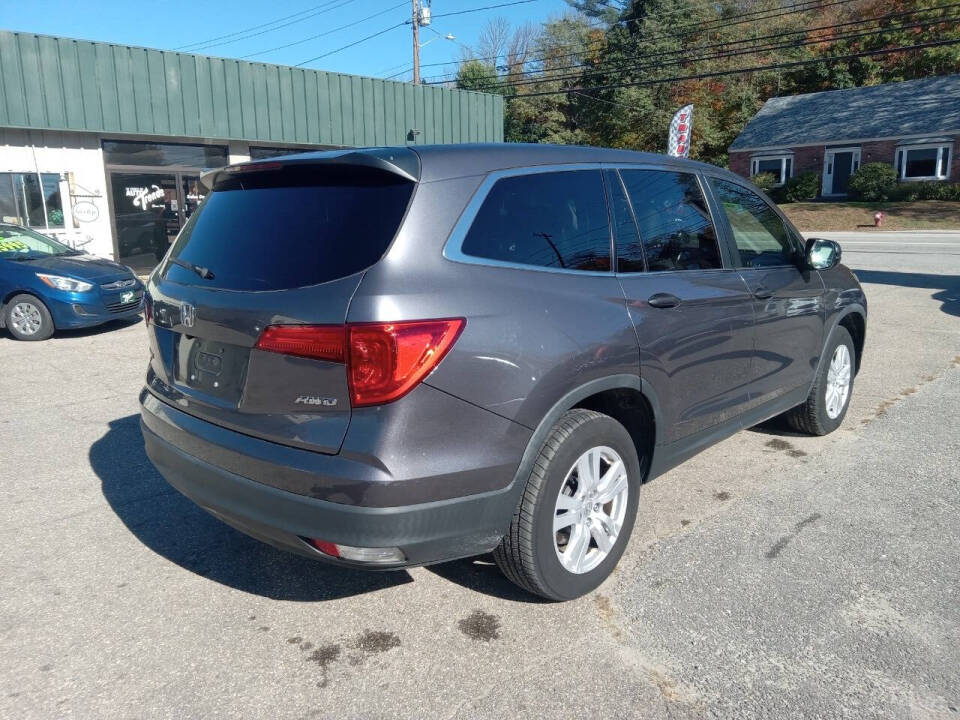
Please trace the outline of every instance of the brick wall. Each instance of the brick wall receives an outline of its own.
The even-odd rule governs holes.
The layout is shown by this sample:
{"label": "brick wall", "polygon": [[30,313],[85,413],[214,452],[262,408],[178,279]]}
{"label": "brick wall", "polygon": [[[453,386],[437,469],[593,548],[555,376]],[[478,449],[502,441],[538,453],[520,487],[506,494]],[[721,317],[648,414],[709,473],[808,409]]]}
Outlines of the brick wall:
{"label": "brick wall", "polygon": [[728,158],[729,169],[738,175],[745,178],[749,178],[750,174],[750,157],[751,153],[747,152],[730,152]]}
{"label": "brick wall", "polygon": [[803,147],[793,148],[794,154],[794,177],[805,172],[811,172],[822,173],[822,164],[825,150],[825,146],[812,146],[808,147]]}
{"label": "brick wall", "polygon": [[887,140],[876,142],[866,142],[861,144],[861,164],[883,162],[894,166],[896,159],[897,140]]}

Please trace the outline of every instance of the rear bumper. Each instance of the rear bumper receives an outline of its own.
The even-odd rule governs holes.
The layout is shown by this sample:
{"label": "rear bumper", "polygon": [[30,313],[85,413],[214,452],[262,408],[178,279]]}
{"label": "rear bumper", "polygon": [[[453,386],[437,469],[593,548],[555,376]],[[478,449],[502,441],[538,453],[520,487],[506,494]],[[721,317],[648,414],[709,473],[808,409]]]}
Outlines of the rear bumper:
{"label": "rear bumper", "polygon": [[[159,401],[149,396],[142,409],[141,423],[147,455],[170,484],[201,507],[242,532],[277,547],[316,559],[372,569],[386,569],[427,564],[480,554],[492,550],[506,531],[518,498],[515,482],[503,489],[471,495],[403,506],[375,507],[342,504],[290,492],[258,482],[199,458],[154,432],[150,425],[157,427],[156,414],[149,408]],[[366,564],[331,558],[312,547],[302,538],[312,538],[355,547],[399,547],[407,558],[403,562]],[[208,457],[218,457],[214,447],[209,454],[196,443],[207,443],[194,435],[190,450]],[[350,473],[350,464],[336,456],[327,456],[339,473]],[[164,406],[167,423],[170,413],[182,415],[177,409]]]}

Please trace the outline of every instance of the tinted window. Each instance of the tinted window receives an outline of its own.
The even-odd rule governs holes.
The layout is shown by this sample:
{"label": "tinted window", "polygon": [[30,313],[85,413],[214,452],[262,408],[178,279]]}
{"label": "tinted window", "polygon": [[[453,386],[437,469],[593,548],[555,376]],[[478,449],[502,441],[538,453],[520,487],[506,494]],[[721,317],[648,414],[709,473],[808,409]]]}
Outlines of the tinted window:
{"label": "tinted window", "polygon": [[610,199],[611,212],[613,220],[618,272],[641,272],[645,270],[643,251],[634,219],[622,184],[616,171],[605,171],[605,177]]}
{"label": "tinted window", "polygon": [[550,172],[502,178],[495,183],[486,197],[462,245],[462,252],[467,255],[518,264],[589,271],[608,271],[610,267],[610,231],[601,173],[597,170]]}
{"label": "tinted window", "polygon": [[237,175],[218,185],[191,217],[172,249],[171,255],[212,270],[215,278],[205,281],[189,270],[169,263],[165,275],[177,282],[234,290],[273,290],[317,284],[350,275],[378,262],[397,232],[414,185],[391,174],[359,168],[324,169],[300,166],[292,168]]}
{"label": "tinted window", "polygon": [[793,262],[795,250],[790,234],[783,222],[773,209],[756,193],[741,185],[711,178],[710,183],[728,218],[740,257],[740,266],[745,267],[757,267],[789,264]]}
{"label": "tinted window", "polygon": [[[709,269],[722,267],[717,237],[706,203],[695,176],[689,173],[655,170],[622,170],[621,174],[635,214],[649,270],[658,271]],[[627,248],[625,252],[626,257],[636,256],[640,250]]]}
{"label": "tinted window", "polygon": [[222,146],[179,144],[131,141],[104,140],[102,144],[106,164],[118,165],[185,166],[200,168],[211,168],[225,166],[228,161],[227,148]]}

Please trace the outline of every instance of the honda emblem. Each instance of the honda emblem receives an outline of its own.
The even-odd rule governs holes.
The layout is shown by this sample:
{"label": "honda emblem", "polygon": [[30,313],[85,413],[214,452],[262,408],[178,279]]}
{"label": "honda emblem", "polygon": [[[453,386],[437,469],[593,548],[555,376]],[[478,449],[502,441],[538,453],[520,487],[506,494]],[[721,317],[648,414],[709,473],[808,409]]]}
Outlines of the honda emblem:
{"label": "honda emblem", "polygon": [[186,327],[192,327],[195,325],[196,313],[195,307],[188,303],[181,303],[181,323]]}

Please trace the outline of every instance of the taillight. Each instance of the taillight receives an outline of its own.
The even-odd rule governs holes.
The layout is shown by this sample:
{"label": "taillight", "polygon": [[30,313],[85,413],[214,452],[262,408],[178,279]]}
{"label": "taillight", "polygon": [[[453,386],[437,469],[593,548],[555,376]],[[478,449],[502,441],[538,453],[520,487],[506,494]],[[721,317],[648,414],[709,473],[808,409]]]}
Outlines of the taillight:
{"label": "taillight", "polygon": [[258,349],[321,360],[346,363],[351,403],[354,407],[384,404],[398,399],[410,391],[435,368],[456,341],[465,324],[464,318],[414,321],[386,323],[359,323],[342,326],[282,325],[266,327],[255,345]]}
{"label": "taillight", "polygon": [[336,326],[287,325],[278,325],[265,328],[255,345],[259,349],[283,354],[342,363],[345,358],[345,328]]}
{"label": "taillight", "polygon": [[428,374],[432,371],[457,339],[465,323],[463,319],[451,319],[388,323],[356,324],[348,325],[348,375],[352,406],[360,406],[382,404],[396,400],[406,394]]}

